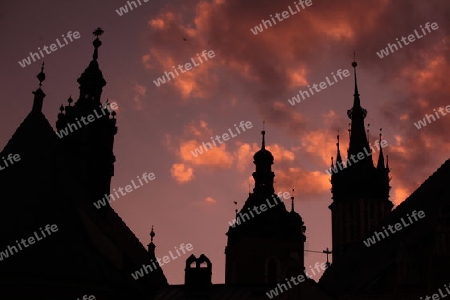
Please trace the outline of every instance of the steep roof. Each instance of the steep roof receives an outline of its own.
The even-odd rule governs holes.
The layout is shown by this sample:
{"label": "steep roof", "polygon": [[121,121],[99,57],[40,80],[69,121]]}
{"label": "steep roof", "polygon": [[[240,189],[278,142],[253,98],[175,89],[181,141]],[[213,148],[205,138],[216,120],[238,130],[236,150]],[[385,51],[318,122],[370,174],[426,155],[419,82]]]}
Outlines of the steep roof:
{"label": "steep roof", "polygon": [[158,287],[166,285],[167,281],[160,268],[136,281],[131,277],[131,273],[141,268],[142,264],[149,263],[150,257],[144,247],[115,211],[109,206],[98,210],[90,203],[83,201],[82,182],[68,180],[70,171],[65,163],[70,155],[62,151],[58,138],[45,116],[39,111],[32,111],[27,116],[7,143],[0,156],[5,158],[9,154],[20,154],[20,160],[0,171],[0,184],[2,207],[0,211],[0,251],[4,251],[9,246],[17,246],[16,240],[26,239],[46,225],[57,224],[58,231],[38,242],[11,255],[0,262],[0,294],[4,296],[28,297],[30,292],[40,295],[55,295],[60,291],[62,296],[74,298],[80,296],[80,289],[100,297],[104,295],[110,299],[114,297],[139,299]]}

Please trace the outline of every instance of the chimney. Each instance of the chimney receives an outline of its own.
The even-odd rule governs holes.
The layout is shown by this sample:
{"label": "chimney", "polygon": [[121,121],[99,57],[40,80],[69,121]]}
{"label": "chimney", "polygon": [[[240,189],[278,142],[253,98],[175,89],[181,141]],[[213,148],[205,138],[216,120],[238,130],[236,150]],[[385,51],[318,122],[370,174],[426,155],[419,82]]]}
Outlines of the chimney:
{"label": "chimney", "polygon": [[[202,253],[197,259],[193,254],[186,260],[185,277],[185,285],[188,287],[206,287],[212,285],[211,279],[212,275],[212,264],[210,260]],[[206,267],[201,267],[201,263],[206,263]],[[195,261],[195,266],[190,266],[194,263]]]}

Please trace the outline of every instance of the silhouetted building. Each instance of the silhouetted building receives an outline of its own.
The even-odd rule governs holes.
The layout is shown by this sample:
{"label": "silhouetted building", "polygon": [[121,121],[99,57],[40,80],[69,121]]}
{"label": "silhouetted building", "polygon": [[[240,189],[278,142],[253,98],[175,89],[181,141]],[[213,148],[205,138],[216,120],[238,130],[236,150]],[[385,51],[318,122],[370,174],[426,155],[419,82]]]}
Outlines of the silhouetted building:
{"label": "silhouetted building", "polygon": [[[98,66],[98,49],[101,43],[98,37],[102,32],[98,29],[95,34],[93,59],[78,80],[81,94],[75,104],[70,97],[67,106],[61,106],[56,127],[60,130],[66,128],[68,134],[59,138],[42,112],[45,95],[41,87],[45,77],[43,67],[38,76],[40,84],[34,95],[32,110],[18,128],[1,153],[0,157],[6,157],[10,154],[21,156],[19,161],[0,172],[0,184],[3,202],[0,212],[0,299],[75,299],[92,294],[98,299],[148,299],[158,287],[168,284],[160,267],[140,280],[132,279],[130,274],[155,257],[153,252],[147,252],[133,233],[109,205],[98,209],[92,204],[110,193],[110,182],[114,172],[113,141],[117,131],[115,113],[109,111],[108,105],[100,102],[102,90],[106,83]],[[56,231],[50,235],[45,231],[46,225],[55,225]],[[90,123],[86,125],[82,118],[87,118]],[[95,119],[88,117],[94,113]],[[25,239],[29,244],[20,240]]]}
{"label": "silhouetted building", "polygon": [[[265,147],[265,131],[262,131],[262,148],[253,156],[256,169],[252,175],[255,182],[254,193],[250,193],[242,209],[236,216],[238,225],[230,226],[227,233],[228,239],[226,250],[226,265],[225,284],[272,284],[280,282],[284,278],[300,274],[304,269],[304,243],[306,239],[304,222],[299,214],[295,212],[293,206],[291,212],[287,211],[283,202],[275,193],[273,184],[275,175],[271,169],[274,159],[273,155]],[[266,209],[257,213],[261,207]]]}
{"label": "silhouetted building", "polygon": [[[388,174],[389,170],[388,164],[384,165],[383,153],[381,151],[376,169],[372,164],[372,158],[366,159],[332,175],[333,195],[333,202],[331,206],[333,221],[333,264],[326,271],[319,282],[321,288],[336,299],[393,299],[410,300],[435,294],[439,294],[439,290],[444,291],[450,280],[450,191],[447,186],[450,175],[450,160],[448,160],[403,202],[390,213]],[[352,121],[349,154],[355,154],[368,145],[365,137],[363,120],[366,113],[360,104],[355,75],[355,96],[354,105],[348,114]],[[339,155],[339,142],[337,160],[342,160]],[[415,168],[411,164],[411,172]]]}
{"label": "silhouetted building", "polygon": [[[253,175],[255,186],[227,233],[225,284],[212,284],[212,263],[204,254],[191,256],[186,260],[185,285],[169,285],[156,259],[153,227],[150,234],[151,239],[147,251],[106,200],[104,207],[92,205],[110,193],[111,178],[114,174],[114,137],[117,132],[115,112],[110,110],[110,104],[101,102],[102,90],[106,83],[98,63],[101,29],[96,29],[93,59],[78,80],[80,93],[76,103],[69,97],[67,106],[61,105],[55,132],[42,112],[45,95],[42,86],[45,76],[43,67],[38,75],[39,87],[34,93],[32,109],[1,152],[0,157],[10,159],[10,165],[0,170],[0,178],[3,203],[0,212],[0,299],[76,299],[86,295],[94,295],[98,300],[129,299],[154,299],[159,300],[208,299],[251,300],[274,298],[281,300],[378,299],[416,299],[420,296],[432,295],[449,283],[450,253],[450,190],[446,187],[450,173],[449,159],[394,211],[389,198],[389,168],[380,145],[377,167],[373,165],[371,145],[366,134],[364,122],[367,112],[361,106],[356,78],[356,62],[352,63],[355,69],[355,90],[353,107],[347,112],[351,122],[348,158],[345,163],[341,157],[338,134],[336,163],[332,159],[332,219],[333,263],[317,284],[310,278],[291,280],[305,275],[304,257],[305,225],[301,217],[294,209],[294,197],[289,211],[274,189],[273,154],[265,148],[265,131],[262,131],[262,147],[253,157],[256,169]],[[393,233],[392,226],[402,223],[404,228]]]}
{"label": "silhouetted building", "polygon": [[[275,297],[280,300],[297,299],[312,299],[321,300],[331,299],[319,289],[316,282],[305,276],[302,280],[292,281],[293,276],[297,279],[305,275],[304,258],[305,226],[299,214],[294,211],[294,198],[292,197],[291,211],[287,211],[284,203],[275,193],[273,184],[275,175],[271,168],[274,161],[272,153],[265,148],[265,131],[262,131],[262,148],[253,156],[256,169],[252,174],[255,181],[255,187],[248,197],[242,209],[236,212],[236,222],[228,229],[228,243],[225,251],[226,257],[226,265],[225,284],[211,284],[212,265],[209,260],[202,254],[198,259],[193,255],[186,260],[185,285],[170,285],[159,290],[155,300],[201,299],[260,300]],[[202,262],[207,266],[201,267]]]}
{"label": "silhouetted building", "polygon": [[[210,260],[203,254],[197,259],[193,254],[186,260],[185,279],[185,284],[189,287],[199,288],[206,287],[210,286],[212,283],[211,279],[212,275],[212,264]],[[202,264],[206,264],[206,266],[202,266]]]}
{"label": "silhouetted building", "polygon": [[364,122],[367,112],[361,105],[357,84],[356,71],[357,62],[353,62],[354,71],[355,89],[353,107],[346,113],[351,121],[351,126],[349,130],[350,142],[347,154],[347,161],[343,161],[340,151],[339,136],[338,134],[336,162],[332,161],[331,170],[332,197],[333,201],[329,207],[332,213],[332,229],[333,263],[338,262],[352,246],[356,244],[383,219],[389,214],[393,206],[389,198],[389,167],[387,162],[385,166],[382,147],[378,146],[380,152],[377,167],[373,166],[372,151],[369,137],[366,133]]}

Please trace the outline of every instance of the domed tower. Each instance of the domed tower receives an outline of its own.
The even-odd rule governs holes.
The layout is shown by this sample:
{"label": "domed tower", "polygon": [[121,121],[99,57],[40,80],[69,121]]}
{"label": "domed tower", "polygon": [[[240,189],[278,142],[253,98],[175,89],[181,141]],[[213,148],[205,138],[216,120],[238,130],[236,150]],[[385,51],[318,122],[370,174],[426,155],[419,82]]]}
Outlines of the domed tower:
{"label": "domed tower", "polygon": [[[393,206],[389,198],[390,185],[388,161],[385,166],[380,133],[380,138],[374,146],[371,145],[366,134],[364,120],[368,112],[361,105],[360,96],[358,90],[356,72],[357,63],[353,61],[355,87],[353,107],[346,113],[351,121],[350,140],[346,163],[342,159],[340,151],[339,134],[337,138],[337,151],[336,162],[331,164],[332,203],[329,207],[332,213],[332,227],[333,263],[338,262],[347,252],[353,246],[358,243],[384,218],[389,214]],[[377,152],[376,148],[380,149],[377,167],[375,167],[372,158],[373,150]]]}
{"label": "domed tower", "polygon": [[271,166],[274,162],[274,158],[271,152],[265,149],[265,132],[263,129],[262,134],[262,146],[260,150],[254,154],[253,159],[256,167],[256,171],[252,175],[255,181],[255,185],[254,192],[257,194],[273,194],[274,192],[273,182],[275,175],[271,170]]}
{"label": "domed tower", "polygon": [[298,213],[293,210],[293,204],[291,212],[288,212],[282,200],[275,194],[273,184],[275,175],[270,166],[274,163],[274,158],[271,152],[265,149],[265,131],[262,131],[262,147],[254,156],[254,163],[257,169],[252,174],[255,182],[254,193],[250,193],[243,207],[236,215],[227,233],[228,241],[225,252],[226,256],[226,267],[225,284],[274,284],[282,281],[289,276],[298,276],[304,269],[304,243],[306,239],[304,222]]}
{"label": "domed tower", "polygon": [[67,168],[71,170],[71,180],[77,183],[80,196],[91,203],[109,194],[111,178],[114,174],[114,167],[115,157],[113,153],[114,136],[117,132],[115,113],[108,102],[101,104],[101,98],[102,90],[106,83],[98,64],[98,49],[102,43],[98,37],[104,32],[99,27],[93,33],[96,37],[93,43],[94,49],[93,58],[89,65],[78,79],[80,93],[77,101],[72,105],[73,99],[70,97],[66,106],[61,105],[56,125],[63,149],[66,156],[62,158]]}

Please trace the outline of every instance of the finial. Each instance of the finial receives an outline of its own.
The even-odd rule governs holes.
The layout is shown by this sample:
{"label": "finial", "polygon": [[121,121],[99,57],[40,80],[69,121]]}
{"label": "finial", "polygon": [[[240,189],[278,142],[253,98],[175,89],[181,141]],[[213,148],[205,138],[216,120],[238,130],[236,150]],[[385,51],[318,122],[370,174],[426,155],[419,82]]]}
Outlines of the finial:
{"label": "finial", "polygon": [[369,143],[370,137],[370,123],[368,123],[368,129],[366,130],[367,134],[366,138]]}
{"label": "finial", "polygon": [[[337,140],[336,147],[337,145],[337,150],[336,163],[338,163],[342,162],[342,158],[340,152],[340,136],[339,132],[340,132],[338,128]],[[333,161],[333,157],[332,159],[332,168],[334,163]]]}
{"label": "finial", "polygon": [[336,146],[337,144],[337,149],[339,152],[340,139],[339,130],[338,128],[337,141]]}
{"label": "finial", "polygon": [[94,34],[98,39],[98,36],[102,35],[104,32],[104,30],[99,27],[93,32],[93,36]]}
{"label": "finial", "polygon": [[352,67],[354,68],[354,72],[355,88],[355,92],[354,96],[359,96],[357,84],[356,69],[357,65],[358,65],[356,61],[356,55],[354,51],[354,61],[352,63]]}
{"label": "finial", "polygon": [[291,204],[291,212],[294,212],[294,188],[292,189]]}
{"label": "finial", "polygon": [[331,167],[335,166],[334,165],[334,158],[332,155],[331,160],[332,162]]}
{"label": "finial", "polygon": [[380,128],[379,139],[381,145],[382,133],[382,128]]}
{"label": "finial", "polygon": [[150,231],[151,242],[153,242],[153,239],[156,234],[155,234],[153,225],[152,224],[151,233]]}
{"label": "finial", "polygon": [[236,207],[235,206],[235,211],[236,217],[235,217],[237,221],[238,215],[237,217],[238,213],[238,206],[237,208],[238,203],[235,201],[232,202],[234,203]]}
{"label": "finial", "polygon": [[94,50],[93,59],[96,60],[98,59],[98,49],[102,44],[102,43],[99,38],[99,36],[103,34],[105,32],[99,26],[98,28],[94,30],[93,35],[97,36],[96,37],[96,38],[93,42]]}
{"label": "finial", "polygon": [[44,81],[46,77],[44,71],[44,65],[45,65],[43,61],[42,63],[40,72],[37,76],[37,77],[39,81],[39,89],[42,85],[43,80]]}
{"label": "finial", "polygon": [[263,130],[261,131],[262,137],[262,149],[265,149],[265,121],[263,121]]}
{"label": "finial", "polygon": [[71,104],[73,101],[72,96],[71,98],[71,94],[68,99],[69,106],[71,106]]}

